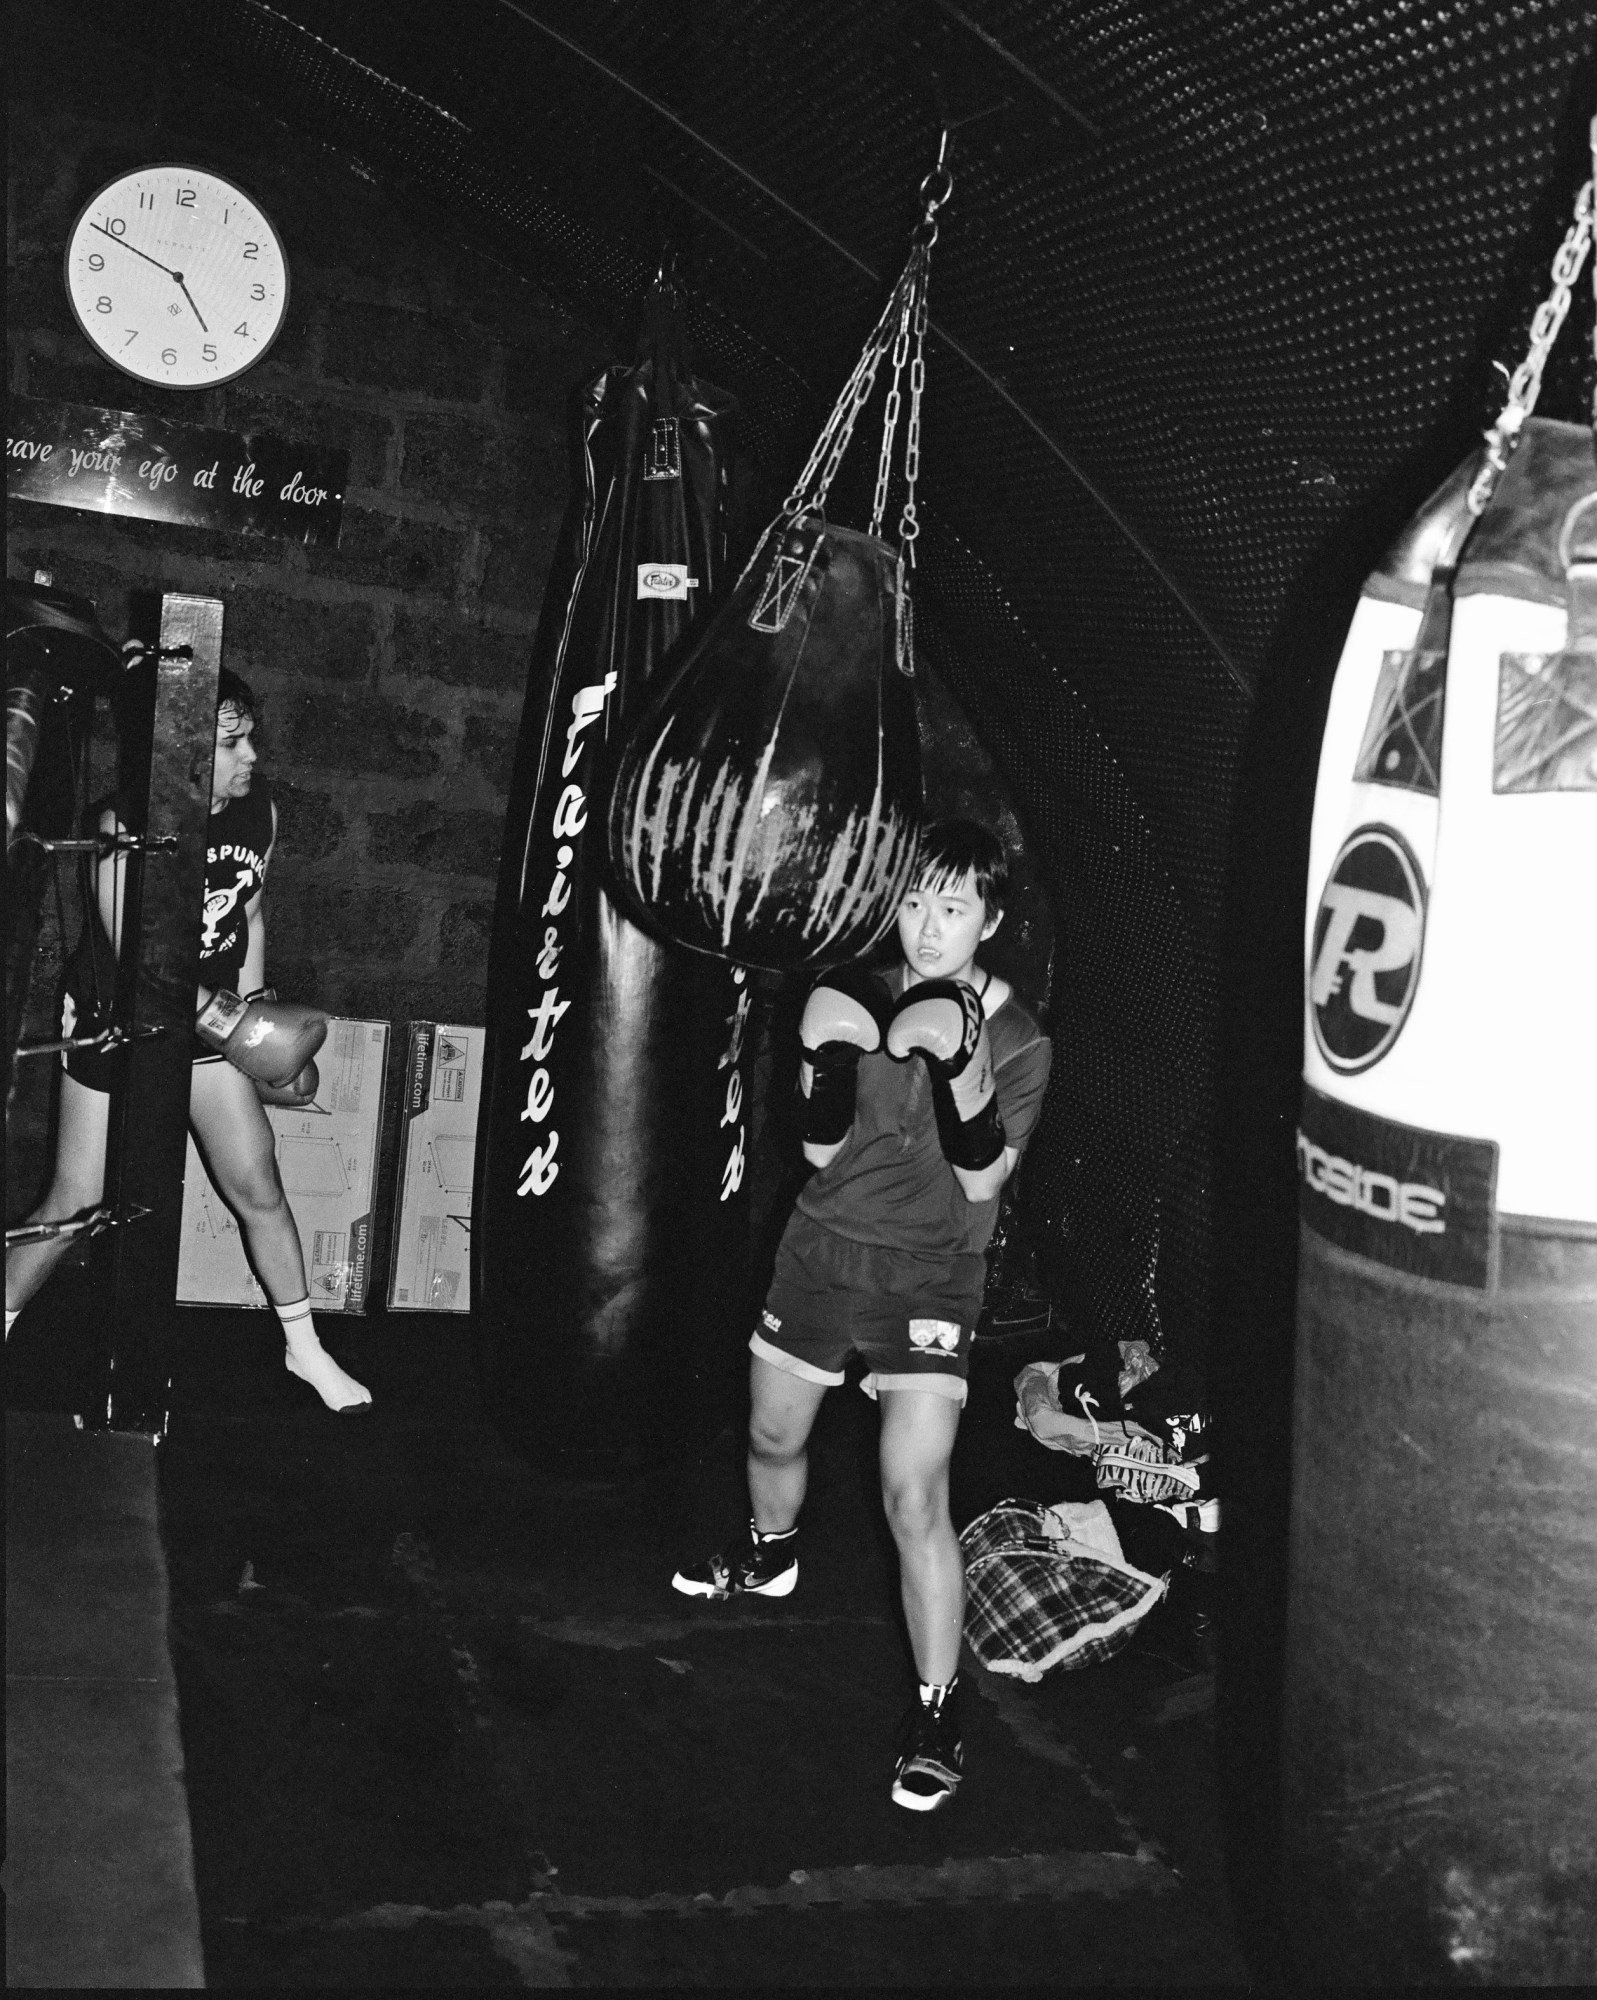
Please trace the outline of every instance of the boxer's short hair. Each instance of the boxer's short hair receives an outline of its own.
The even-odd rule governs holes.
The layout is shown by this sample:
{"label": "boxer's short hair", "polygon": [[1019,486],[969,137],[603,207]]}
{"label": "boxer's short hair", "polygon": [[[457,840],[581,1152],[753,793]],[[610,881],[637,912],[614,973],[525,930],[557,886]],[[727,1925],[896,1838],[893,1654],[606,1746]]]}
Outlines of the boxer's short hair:
{"label": "boxer's short hair", "polygon": [[930,823],[923,831],[916,886],[936,890],[971,875],[989,918],[1003,911],[1010,883],[1010,859],[1003,841],[988,828],[968,819],[952,819]]}
{"label": "boxer's short hair", "polygon": [[217,705],[218,713],[227,708],[235,709],[242,718],[257,718],[258,704],[253,690],[243,678],[223,665],[219,672]]}

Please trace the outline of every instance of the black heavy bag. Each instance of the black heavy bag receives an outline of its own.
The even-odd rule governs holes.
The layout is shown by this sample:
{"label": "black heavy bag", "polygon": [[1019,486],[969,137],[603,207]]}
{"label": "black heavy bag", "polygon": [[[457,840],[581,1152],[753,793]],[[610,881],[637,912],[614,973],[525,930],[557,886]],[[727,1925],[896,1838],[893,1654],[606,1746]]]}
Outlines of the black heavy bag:
{"label": "black heavy bag", "polygon": [[[1339,1983],[1581,1984],[1597,1979],[1597,883],[1597,468],[1589,431],[1526,418],[1534,379],[1480,468],[1463,468],[1367,585],[1338,668],[1322,744],[1306,913],[1305,1082],[1298,1151],[1302,1191],[1284,1765],[1286,1902],[1303,1979]],[[1505,445],[1523,435],[1499,482]]]}
{"label": "black heavy bag", "polygon": [[743,1055],[751,992],[743,968],[690,956],[644,933],[619,910],[605,887],[599,798],[614,737],[725,571],[727,478],[735,409],[727,395],[687,374],[672,295],[656,286],[637,363],[609,368],[582,387],[577,415],[578,477],[541,613],[509,802],[489,966],[486,1053],[473,1200],[472,1286],[479,1359],[495,1417],[527,1447],[595,1458],[636,1448],[644,1415],[658,1446],[682,1432],[693,1377],[740,1308],[747,1227]]}
{"label": "black heavy bag", "polygon": [[[919,847],[921,789],[908,580],[913,558],[927,275],[937,211],[951,187],[942,168],[924,185],[925,213],[907,264],[794,489],[762,539],[728,601],[633,727],[619,762],[607,821],[613,869],[631,904],[678,941],[700,951],[779,971],[828,964],[863,954],[886,932],[913,878]],[[894,357],[869,534],[831,526],[824,515],[826,496],[887,352]],[[904,509],[897,548],[880,540],[905,365],[910,363]]]}
{"label": "black heavy bag", "polygon": [[779,526],[681,670],[648,707],[623,752],[609,817],[612,861],[633,902],[684,944],[767,968],[794,968],[860,956],[884,934],[909,885],[918,850],[921,793],[918,737],[910,677],[900,668],[896,553],[880,540],[806,514]]}

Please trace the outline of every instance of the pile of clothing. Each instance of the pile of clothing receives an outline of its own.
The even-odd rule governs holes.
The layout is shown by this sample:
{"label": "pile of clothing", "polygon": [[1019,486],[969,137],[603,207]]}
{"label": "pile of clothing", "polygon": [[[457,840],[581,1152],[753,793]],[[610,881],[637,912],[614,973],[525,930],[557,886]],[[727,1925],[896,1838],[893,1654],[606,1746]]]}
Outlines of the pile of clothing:
{"label": "pile of clothing", "polygon": [[1200,1391],[1177,1370],[1163,1371],[1145,1342],[1130,1342],[1024,1366],[1015,1378],[1016,1423],[1046,1447],[1090,1461],[1100,1499],[1086,1503],[1006,1498],[971,1522],[961,1534],[967,1581],[966,1635],[978,1657],[993,1671],[1033,1681],[1053,1667],[1078,1667],[1106,1660],[1128,1643],[1143,1619],[1164,1599],[1177,1566],[1212,1573],[1220,1523],[1208,1416]]}

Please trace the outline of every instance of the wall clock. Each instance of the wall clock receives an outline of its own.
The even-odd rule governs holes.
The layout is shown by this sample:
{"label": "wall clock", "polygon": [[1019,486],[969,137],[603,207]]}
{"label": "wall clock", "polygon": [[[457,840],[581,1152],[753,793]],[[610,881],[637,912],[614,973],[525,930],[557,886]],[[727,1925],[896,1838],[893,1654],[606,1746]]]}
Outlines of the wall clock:
{"label": "wall clock", "polygon": [[74,312],[90,343],[121,370],[143,381],[185,391],[209,388],[235,377],[262,359],[283,325],[289,298],[289,271],[281,240],[257,201],[209,170],[178,164],[155,164],[120,175],[97,191],[74,222],[65,255],[65,283]]}

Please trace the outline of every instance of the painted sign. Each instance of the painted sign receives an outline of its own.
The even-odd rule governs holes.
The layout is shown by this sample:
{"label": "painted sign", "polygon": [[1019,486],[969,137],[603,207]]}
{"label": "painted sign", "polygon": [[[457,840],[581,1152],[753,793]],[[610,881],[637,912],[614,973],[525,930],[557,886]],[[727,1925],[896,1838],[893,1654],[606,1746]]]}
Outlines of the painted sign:
{"label": "painted sign", "polygon": [[7,497],[77,510],[288,539],[315,546],[338,545],[349,455],[266,435],[244,435],[181,424],[139,413],[13,396],[8,403]]}

